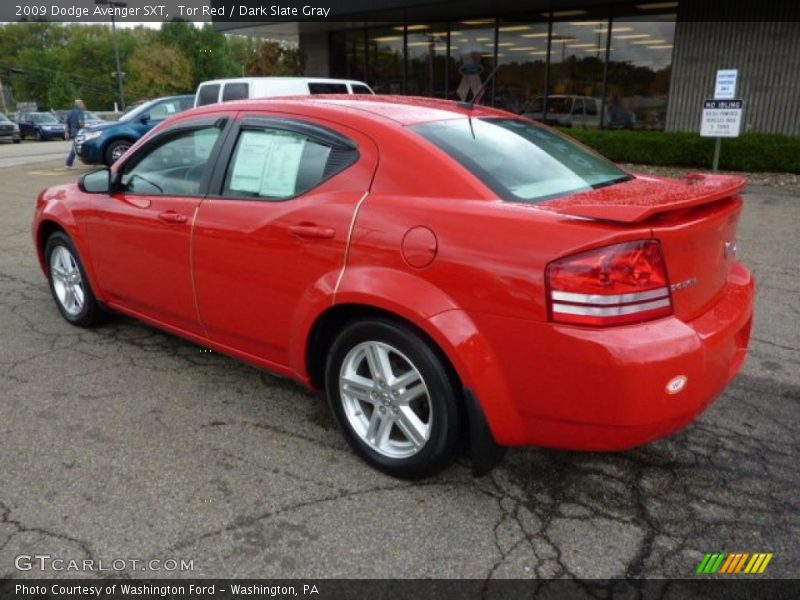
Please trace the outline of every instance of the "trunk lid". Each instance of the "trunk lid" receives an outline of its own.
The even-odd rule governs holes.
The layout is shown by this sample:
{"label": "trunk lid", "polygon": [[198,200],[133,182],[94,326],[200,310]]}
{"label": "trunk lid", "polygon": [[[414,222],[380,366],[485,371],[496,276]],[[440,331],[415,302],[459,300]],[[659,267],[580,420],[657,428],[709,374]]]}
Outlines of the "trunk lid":
{"label": "trunk lid", "polygon": [[645,225],[651,228],[653,238],[660,241],[669,277],[675,314],[684,321],[691,320],[709,309],[717,299],[727,280],[736,252],[736,235],[743,202],[738,194],[748,182],[742,177],[691,174],[679,180],[655,177],[641,176],[624,183],[542,203],[539,208],[564,214],[615,223]]}

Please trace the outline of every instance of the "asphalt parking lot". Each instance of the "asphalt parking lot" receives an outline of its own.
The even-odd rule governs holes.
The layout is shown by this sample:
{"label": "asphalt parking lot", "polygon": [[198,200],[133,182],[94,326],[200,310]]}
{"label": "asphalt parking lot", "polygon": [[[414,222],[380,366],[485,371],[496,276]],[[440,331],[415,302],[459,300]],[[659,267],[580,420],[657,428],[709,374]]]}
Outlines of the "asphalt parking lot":
{"label": "asphalt parking lot", "polygon": [[[321,399],[296,385],[120,316],[93,332],[70,327],[57,312],[35,258],[29,231],[34,199],[41,187],[75,179],[79,171],[64,171],[61,159],[43,162],[21,161],[0,171],[0,577],[74,575],[47,570],[16,571],[15,556],[44,554],[69,560],[194,560],[194,571],[143,572],[127,565],[118,575],[261,577],[691,577],[706,552],[774,552],[774,557],[763,577],[791,577],[800,572],[800,309],[800,191],[751,185],[740,233],[740,254],[759,280],[757,316],[750,356],[740,376],[709,411],[683,433],[626,453],[583,454],[515,448],[489,477],[473,479],[466,458],[436,478],[414,484],[390,479],[368,468],[350,452]],[[0,148],[0,160],[36,145]]]}

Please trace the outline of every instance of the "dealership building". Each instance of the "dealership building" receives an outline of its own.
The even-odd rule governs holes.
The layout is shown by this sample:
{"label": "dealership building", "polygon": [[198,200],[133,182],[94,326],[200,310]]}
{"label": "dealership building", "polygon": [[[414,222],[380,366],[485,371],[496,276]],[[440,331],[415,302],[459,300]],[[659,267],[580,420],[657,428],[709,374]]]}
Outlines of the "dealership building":
{"label": "dealership building", "polygon": [[744,100],[744,131],[800,135],[800,2],[793,0],[731,1],[707,0],[616,2],[586,0],[460,0],[456,1],[384,0],[340,0],[334,7],[339,20],[319,22],[249,23],[214,22],[217,30],[296,42],[306,57],[306,75],[364,80],[378,93],[414,95],[454,99],[470,98],[497,67],[495,75],[486,87],[482,102],[518,113],[556,115],[574,125],[677,131],[699,131],[703,100],[713,97],[716,70],[738,69],[736,97]]}

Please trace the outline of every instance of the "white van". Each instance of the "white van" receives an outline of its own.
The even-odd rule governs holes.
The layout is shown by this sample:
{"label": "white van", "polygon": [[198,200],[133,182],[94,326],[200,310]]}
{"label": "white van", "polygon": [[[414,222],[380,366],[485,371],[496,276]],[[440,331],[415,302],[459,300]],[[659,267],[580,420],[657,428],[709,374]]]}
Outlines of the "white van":
{"label": "white van", "polygon": [[520,114],[532,119],[545,122],[547,124],[568,127],[596,128],[600,126],[600,116],[599,112],[600,102],[597,98],[588,96],[568,95],[548,95],[547,100],[547,111],[546,116],[543,115],[544,97],[537,97],[532,107],[528,107]]}
{"label": "white van", "polygon": [[370,87],[362,82],[354,80],[297,77],[250,77],[212,80],[201,83],[198,87],[195,97],[195,107],[222,102],[244,99],[284,96],[321,94],[374,94]]}

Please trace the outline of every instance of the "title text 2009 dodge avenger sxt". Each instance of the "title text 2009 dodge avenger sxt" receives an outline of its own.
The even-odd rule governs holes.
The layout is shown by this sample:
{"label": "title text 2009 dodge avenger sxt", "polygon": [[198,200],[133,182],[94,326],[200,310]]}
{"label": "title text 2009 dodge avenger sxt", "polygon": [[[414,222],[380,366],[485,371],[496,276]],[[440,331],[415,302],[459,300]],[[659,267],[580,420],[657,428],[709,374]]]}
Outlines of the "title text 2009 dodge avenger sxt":
{"label": "title text 2009 dodge avenger sxt", "polygon": [[705,409],[733,378],[745,358],[752,322],[754,281],[735,255],[743,178],[696,175],[677,180],[630,174],[553,130],[496,110],[425,99],[350,96],[261,100],[212,105],[183,113],[158,126],[108,170],[86,174],[79,183],[49,188],[38,197],[33,229],[37,251],[59,310],[74,325],[94,325],[107,310],[118,311],[324,391],[336,418],[353,449],[373,466],[400,477],[421,477],[443,467],[468,440],[477,472],[486,471],[508,445],[533,445],[586,450],[622,450],[679,430]]}

